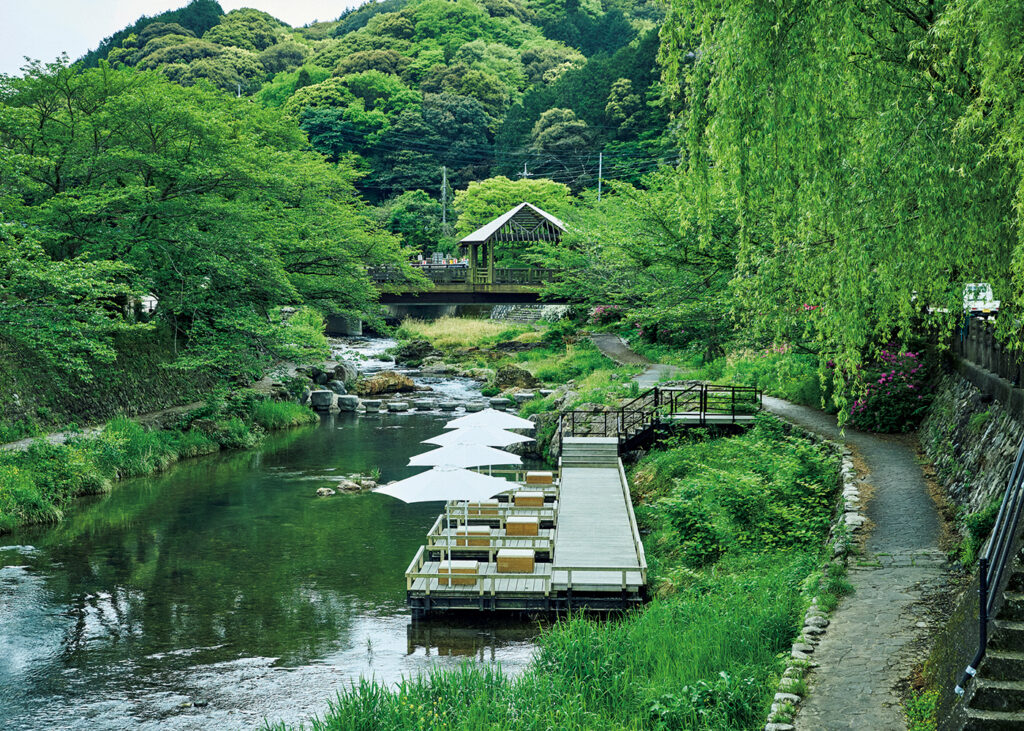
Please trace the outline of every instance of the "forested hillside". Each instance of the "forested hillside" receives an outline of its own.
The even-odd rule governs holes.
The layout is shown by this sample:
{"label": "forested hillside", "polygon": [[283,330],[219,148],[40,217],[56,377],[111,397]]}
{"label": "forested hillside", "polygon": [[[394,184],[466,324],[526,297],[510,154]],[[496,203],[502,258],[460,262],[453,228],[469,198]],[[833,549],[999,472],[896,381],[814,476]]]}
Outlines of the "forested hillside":
{"label": "forested hillside", "polygon": [[186,8],[143,21],[107,40],[83,61],[154,70],[186,87],[204,80],[221,89],[251,99],[297,121],[316,149],[333,161],[346,161],[363,174],[356,185],[368,200],[379,203],[418,189],[440,198],[444,166],[452,190],[495,174],[541,176],[569,184],[575,191],[596,184],[599,151],[607,154],[604,175],[634,180],[670,151],[662,140],[668,118],[660,101],[657,62],[659,10],[656,3],[545,2],[516,0],[382,0],[353,9],[334,22],[293,29],[263,12],[245,9],[223,14],[214,0],[196,0]]}

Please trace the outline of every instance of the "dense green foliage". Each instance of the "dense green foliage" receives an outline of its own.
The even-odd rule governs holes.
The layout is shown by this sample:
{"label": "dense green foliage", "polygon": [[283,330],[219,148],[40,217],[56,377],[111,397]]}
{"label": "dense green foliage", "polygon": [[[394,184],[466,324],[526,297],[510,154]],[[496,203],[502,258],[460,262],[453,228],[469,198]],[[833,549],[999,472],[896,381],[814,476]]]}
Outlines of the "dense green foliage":
{"label": "dense green foliage", "polygon": [[148,429],[125,417],[113,418],[100,432],[69,439],[65,444],[52,444],[43,440],[36,441],[24,451],[0,451],[0,533],[24,524],[60,521],[64,509],[74,497],[106,491],[113,480],[145,475],[160,471],[179,459],[213,453],[221,450],[256,446],[266,431],[316,422],[317,416],[307,408],[294,403],[261,401],[236,391],[229,400],[211,401],[205,406],[182,415],[174,428],[163,430]]}
{"label": "dense green foliage", "polygon": [[661,12],[656,3],[634,0],[609,6],[529,0],[386,0],[355,7],[335,21],[294,29],[262,12],[246,8],[224,14],[214,1],[196,0],[187,8],[140,21],[110,38],[84,60],[91,66],[104,58],[113,64],[156,70],[177,83],[190,86],[203,79],[229,93],[252,96],[299,119],[315,148],[334,160],[347,159],[366,174],[357,184],[362,193],[376,202],[416,189],[440,192],[443,165],[454,188],[496,173],[546,175],[579,188],[596,183],[596,149],[609,147],[604,176],[632,179],[650,166],[652,152],[664,148],[665,109],[658,104],[657,33]]}
{"label": "dense green foliage", "polygon": [[[322,358],[325,345],[318,313],[366,314],[377,293],[365,272],[365,265],[401,265],[406,257],[395,237],[379,230],[357,198],[350,166],[328,163],[307,148],[305,137],[292,119],[216,92],[205,85],[181,87],[152,72],[113,69],[106,65],[85,71],[59,63],[30,65],[22,78],[0,78],[0,193],[3,203],[0,303],[0,339],[15,351],[62,367],[65,372],[88,379],[91,364],[115,359],[110,340],[119,333],[158,325],[170,329],[181,351],[180,364],[228,375],[256,375],[274,360]],[[140,313],[141,296],[155,299],[155,312]],[[291,317],[281,307],[301,308]]]}
{"label": "dense green foliage", "polygon": [[[705,201],[725,197],[737,232],[737,266],[733,289],[742,324],[772,338],[804,341],[838,364],[837,382],[894,340],[902,347],[916,334],[948,330],[959,319],[965,282],[992,282],[1005,311],[1017,312],[1020,295],[1020,99],[1022,88],[1020,40],[1024,6],[999,0],[910,2],[759,4],[755,6],[711,0],[673,0],[662,34],[666,90],[688,100],[683,111],[687,182],[699,194],[679,204],[706,222],[718,215]],[[1000,330],[1008,341],[1021,342],[1014,318],[1000,318]]]}
{"label": "dense green foliage", "polygon": [[[574,616],[542,634],[532,666],[519,678],[506,678],[494,669],[466,667],[454,672],[439,672],[406,680],[394,689],[365,679],[339,694],[322,720],[314,720],[311,728],[356,730],[455,729],[749,729],[762,726],[776,686],[780,652],[786,649],[797,631],[807,598],[808,576],[814,572],[829,518],[836,479],[832,461],[818,448],[784,435],[766,420],[745,436],[688,443],[653,453],[638,467],[633,479],[643,489],[641,517],[653,531],[645,543],[660,596],[642,611],[614,621],[601,622]],[[674,529],[680,517],[679,495],[698,479],[711,491],[705,507],[690,516],[706,515],[722,546],[717,562],[706,555],[694,563],[681,548],[691,537]],[[790,508],[757,513],[767,500],[784,496],[794,499]]]}

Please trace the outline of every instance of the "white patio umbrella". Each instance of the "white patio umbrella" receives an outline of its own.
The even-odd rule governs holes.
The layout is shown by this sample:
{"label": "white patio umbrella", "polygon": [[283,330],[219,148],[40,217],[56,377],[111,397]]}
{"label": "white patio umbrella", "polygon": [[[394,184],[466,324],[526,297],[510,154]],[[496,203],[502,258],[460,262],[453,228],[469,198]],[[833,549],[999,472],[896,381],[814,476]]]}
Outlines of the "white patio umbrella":
{"label": "white patio umbrella", "polygon": [[466,415],[447,422],[445,426],[446,429],[458,429],[470,427],[476,427],[506,429],[535,429],[535,424],[529,420],[504,412],[493,409],[484,409],[484,410]]}
{"label": "white patio umbrella", "polygon": [[482,427],[478,428],[465,428],[449,431],[422,441],[425,443],[441,446],[468,445],[481,445],[499,448],[503,448],[515,444],[536,441],[531,437],[491,427]]}
{"label": "white patio umbrella", "polygon": [[[468,526],[468,501],[484,500],[509,489],[510,485],[506,480],[451,466],[440,466],[397,482],[377,488],[373,491],[401,500],[406,503],[457,500],[467,501],[466,512]],[[448,546],[449,576],[451,575],[452,548],[451,528],[449,515],[447,542]]]}
{"label": "white patio umbrella", "polygon": [[514,464],[521,465],[522,461],[521,457],[492,447],[476,444],[478,445],[460,445],[444,446],[412,457],[408,463],[412,466],[441,466],[464,467]]}

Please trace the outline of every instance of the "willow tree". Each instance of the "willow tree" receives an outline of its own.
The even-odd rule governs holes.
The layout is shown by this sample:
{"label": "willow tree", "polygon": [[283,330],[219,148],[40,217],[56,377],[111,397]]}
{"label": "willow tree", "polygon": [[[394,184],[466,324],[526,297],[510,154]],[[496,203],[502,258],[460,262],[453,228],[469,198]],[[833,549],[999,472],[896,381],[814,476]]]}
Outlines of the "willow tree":
{"label": "willow tree", "polygon": [[[744,326],[773,338],[804,341],[851,371],[885,343],[905,341],[927,329],[948,332],[959,320],[964,282],[989,281],[1009,311],[1019,310],[1024,274],[1020,234],[1022,166],[1020,99],[1024,86],[1022,54],[1024,6],[1011,0],[785,0],[775,3],[737,3],[726,0],[674,0],[662,31],[664,82],[685,122],[686,175],[695,194],[680,204],[707,218],[720,212],[707,201],[729,200],[737,223],[738,261],[733,286]],[[1019,344],[1021,337],[1006,316],[999,321],[1004,338]]]}

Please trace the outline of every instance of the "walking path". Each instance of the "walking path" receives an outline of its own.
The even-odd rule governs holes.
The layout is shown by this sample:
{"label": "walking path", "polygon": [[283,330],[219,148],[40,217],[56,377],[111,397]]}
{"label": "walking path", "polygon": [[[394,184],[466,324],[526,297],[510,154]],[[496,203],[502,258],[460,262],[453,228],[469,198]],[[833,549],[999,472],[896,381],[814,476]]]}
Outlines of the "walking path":
{"label": "walking path", "polygon": [[[925,596],[942,588],[946,581],[945,556],[939,547],[941,523],[916,457],[914,436],[880,436],[849,429],[840,432],[835,416],[765,395],[763,402],[765,409],[808,430],[848,445],[861,469],[862,493],[867,499],[864,513],[872,523],[861,555],[851,557],[848,574],[855,592],[843,600],[832,616],[830,628],[812,655],[817,667],[809,677],[809,691],[800,708],[794,726],[802,731],[829,731],[845,729],[884,731],[907,729],[897,688],[920,658],[914,657],[914,643],[927,635],[929,629],[922,602]],[[592,335],[597,348],[618,363],[645,363],[647,359],[629,360],[621,352],[630,348],[616,336]],[[670,367],[653,364],[636,379],[642,388],[655,385]]]}
{"label": "walking path", "polygon": [[647,365],[646,370],[634,378],[642,391],[651,388],[660,382],[671,379],[682,373],[682,369],[671,365],[651,363],[647,358],[631,350],[626,342],[618,336],[608,333],[596,333],[591,335],[591,339],[601,352],[608,358],[621,365]]}
{"label": "walking path", "polygon": [[869,496],[864,513],[873,524],[862,555],[850,557],[849,576],[855,592],[842,601],[833,615],[831,625],[812,657],[819,666],[809,677],[809,693],[797,715],[796,728],[805,730],[866,729],[881,731],[907,728],[897,689],[917,660],[913,655],[913,644],[929,630],[919,603],[925,595],[940,588],[945,580],[945,556],[939,548],[941,523],[916,457],[913,436],[879,436],[847,429],[841,435],[834,416],[765,395],[764,408],[807,429],[850,446],[858,465],[867,469],[861,476]]}
{"label": "walking path", "polygon": [[[95,435],[102,431],[103,426],[90,426],[75,430],[64,430],[52,432],[47,434],[23,439],[8,443],[0,444],[0,450],[24,451],[34,442],[41,439],[53,444],[62,444],[74,437]],[[148,425],[159,423],[163,418],[188,411],[202,406],[204,402],[194,402],[189,404],[147,413],[131,418],[141,424]]]}

